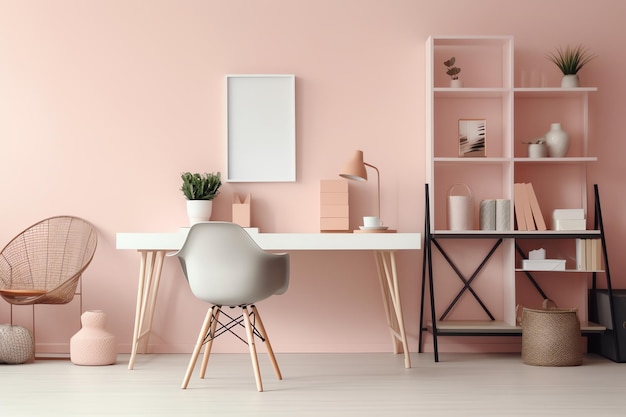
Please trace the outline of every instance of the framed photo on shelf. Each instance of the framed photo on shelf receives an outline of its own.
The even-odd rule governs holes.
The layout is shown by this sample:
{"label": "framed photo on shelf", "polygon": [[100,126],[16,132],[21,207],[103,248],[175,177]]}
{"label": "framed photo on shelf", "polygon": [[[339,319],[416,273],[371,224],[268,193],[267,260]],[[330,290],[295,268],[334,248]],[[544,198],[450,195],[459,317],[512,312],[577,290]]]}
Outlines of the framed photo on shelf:
{"label": "framed photo on shelf", "polygon": [[486,156],[486,119],[459,119],[458,133],[459,147],[459,157],[482,157]]}

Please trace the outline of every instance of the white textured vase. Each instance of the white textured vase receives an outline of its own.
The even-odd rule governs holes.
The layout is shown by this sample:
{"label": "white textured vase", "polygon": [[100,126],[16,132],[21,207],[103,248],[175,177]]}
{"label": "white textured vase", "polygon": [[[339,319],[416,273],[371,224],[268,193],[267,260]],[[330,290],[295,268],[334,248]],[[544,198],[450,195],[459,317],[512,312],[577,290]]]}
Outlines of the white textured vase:
{"label": "white textured vase", "polygon": [[546,141],[546,145],[548,149],[548,156],[553,157],[565,157],[569,149],[570,143],[569,136],[566,132],[562,130],[560,123],[552,123],[550,131],[547,132],[545,136]]}
{"label": "white textured vase", "polygon": [[70,340],[70,356],[71,362],[77,365],[110,365],[115,363],[117,359],[117,341],[116,337],[105,329],[106,319],[106,315],[102,310],[85,311],[81,316],[81,321],[82,327]]}
{"label": "white textured vase", "polygon": [[190,223],[190,226],[200,222],[204,222],[209,221],[212,213],[212,200],[187,200],[187,211]]}
{"label": "white textured vase", "polygon": [[563,88],[575,88],[580,86],[578,74],[570,74],[569,75],[565,75],[562,77],[561,86]]}
{"label": "white textured vase", "polygon": [[463,86],[463,81],[460,79],[451,79],[450,82],[450,87],[453,88],[462,88]]}

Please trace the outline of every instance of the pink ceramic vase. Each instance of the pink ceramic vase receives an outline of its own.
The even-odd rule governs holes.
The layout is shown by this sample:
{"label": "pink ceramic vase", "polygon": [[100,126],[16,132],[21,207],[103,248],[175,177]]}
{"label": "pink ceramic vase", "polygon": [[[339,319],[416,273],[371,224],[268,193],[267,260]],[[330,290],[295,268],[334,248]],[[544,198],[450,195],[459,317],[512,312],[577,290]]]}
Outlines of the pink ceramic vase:
{"label": "pink ceramic vase", "polygon": [[73,363],[77,365],[107,365],[114,364],[117,359],[117,344],[116,337],[105,329],[106,319],[106,315],[102,310],[85,311],[81,316],[81,320],[82,328],[70,339],[70,358]]}

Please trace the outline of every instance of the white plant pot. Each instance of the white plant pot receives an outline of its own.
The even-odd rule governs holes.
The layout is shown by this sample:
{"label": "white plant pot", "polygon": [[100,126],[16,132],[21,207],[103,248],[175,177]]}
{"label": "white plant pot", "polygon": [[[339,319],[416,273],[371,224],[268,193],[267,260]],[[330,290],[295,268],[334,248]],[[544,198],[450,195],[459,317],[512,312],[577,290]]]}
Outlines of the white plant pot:
{"label": "white plant pot", "polygon": [[569,75],[564,75],[562,78],[561,87],[564,88],[575,88],[580,86],[579,79],[579,78],[576,74],[573,74]]}
{"label": "white plant pot", "polygon": [[451,79],[450,82],[450,87],[453,88],[462,88],[463,86],[463,81],[460,79]]}
{"label": "white plant pot", "polygon": [[545,143],[529,143],[528,146],[528,157],[531,158],[539,158],[546,157],[548,153],[548,149]]}
{"label": "white plant pot", "polygon": [[189,219],[190,225],[193,225],[197,223],[202,222],[210,221],[211,216],[212,212],[212,208],[213,200],[187,200],[187,212]]}

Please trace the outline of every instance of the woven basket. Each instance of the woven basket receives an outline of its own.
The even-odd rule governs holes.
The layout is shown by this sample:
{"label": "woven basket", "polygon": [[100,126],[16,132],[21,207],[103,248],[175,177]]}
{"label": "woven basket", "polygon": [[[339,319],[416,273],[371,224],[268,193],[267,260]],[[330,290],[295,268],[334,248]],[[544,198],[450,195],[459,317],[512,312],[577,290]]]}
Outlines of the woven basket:
{"label": "woven basket", "polygon": [[522,359],[525,364],[540,366],[574,366],[581,365],[583,357],[581,343],[580,323],[575,309],[546,308],[548,303],[544,302],[544,308],[540,309],[523,308],[522,319]]}

